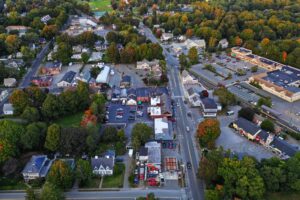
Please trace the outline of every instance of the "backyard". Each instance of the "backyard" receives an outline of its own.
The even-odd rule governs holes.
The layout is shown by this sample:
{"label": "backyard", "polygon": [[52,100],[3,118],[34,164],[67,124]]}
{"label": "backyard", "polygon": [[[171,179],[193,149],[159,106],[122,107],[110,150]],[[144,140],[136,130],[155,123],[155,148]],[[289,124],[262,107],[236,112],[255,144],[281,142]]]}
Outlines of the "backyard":
{"label": "backyard", "polygon": [[69,126],[75,127],[79,127],[80,125],[80,123],[82,119],[83,113],[81,112],[77,113],[72,115],[66,116],[55,121],[55,123],[56,123],[61,126],[64,127],[71,127]]}
{"label": "backyard", "polygon": [[103,181],[102,188],[119,188],[123,187],[123,183],[125,170],[125,166],[124,164],[116,163],[114,169],[114,174],[111,176],[105,176]]}

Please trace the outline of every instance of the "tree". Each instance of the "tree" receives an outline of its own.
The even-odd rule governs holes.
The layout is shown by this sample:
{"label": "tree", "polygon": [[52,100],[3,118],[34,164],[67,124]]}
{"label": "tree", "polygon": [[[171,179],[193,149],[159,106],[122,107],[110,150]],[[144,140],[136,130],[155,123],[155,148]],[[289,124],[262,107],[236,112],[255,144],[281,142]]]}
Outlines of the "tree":
{"label": "tree", "polygon": [[230,159],[232,158],[225,158],[218,170],[218,175],[222,176],[224,180],[224,187],[225,199],[230,198],[238,197],[244,199],[263,199],[263,197],[265,190],[263,179],[260,176],[257,169],[255,167],[255,162],[252,158],[248,157],[244,157],[241,161],[236,158]]}
{"label": "tree", "polygon": [[49,150],[54,152],[58,150],[60,142],[61,134],[60,135],[61,129],[60,131],[60,126],[56,124],[53,124],[48,127],[47,132],[45,143],[45,148],[47,148]]}
{"label": "tree", "polygon": [[84,185],[88,183],[91,180],[92,176],[92,168],[89,161],[80,159],[77,162],[76,175],[78,182],[79,180],[79,185],[83,186]]}
{"label": "tree", "polygon": [[290,190],[299,191],[300,191],[300,153],[298,152],[291,158],[287,160],[286,165],[287,181],[287,185]]}
{"label": "tree", "polygon": [[102,137],[101,136],[102,141],[107,143],[112,142],[118,140],[117,135],[118,132],[116,128],[112,126],[109,126],[105,128],[103,132]]}
{"label": "tree", "polygon": [[43,104],[41,109],[43,116],[47,119],[56,119],[60,116],[61,112],[61,105],[58,97],[52,94],[48,94]]}
{"label": "tree", "polygon": [[28,94],[23,91],[24,90],[16,89],[16,91],[15,89],[9,99],[10,103],[13,105],[14,111],[14,112],[16,115],[20,115],[24,110],[30,103]]}
{"label": "tree", "polygon": [[254,33],[252,29],[244,29],[241,33],[241,38],[244,40],[249,40],[253,39],[254,35]]}
{"label": "tree", "polygon": [[276,192],[281,191],[286,189],[286,180],[287,182],[286,174],[284,168],[286,167],[286,163],[278,158],[277,157],[273,157],[269,159],[262,160],[261,164],[262,166],[259,170],[261,175],[263,179],[267,190],[272,192]]}
{"label": "tree", "polygon": [[217,89],[212,93],[217,96],[218,96],[219,101],[221,104],[223,108],[225,108],[230,105],[233,105],[234,104],[236,100],[234,94],[233,94],[226,89],[227,88],[221,87]]}
{"label": "tree", "polygon": [[220,200],[220,198],[217,190],[216,189],[214,190],[205,190],[205,200]]}
{"label": "tree", "polygon": [[195,64],[197,64],[199,61],[198,51],[197,51],[196,47],[193,47],[189,49],[188,53],[188,57],[192,65]]}
{"label": "tree", "polygon": [[86,83],[80,81],[77,86],[76,88],[77,90],[76,89],[78,96],[78,110],[83,110],[87,108],[90,103],[89,92],[89,85]]}
{"label": "tree", "polygon": [[8,35],[5,40],[6,49],[7,49],[9,53],[17,53],[15,52],[19,49],[21,42],[21,41],[18,37],[17,35]]}
{"label": "tree", "polygon": [[251,67],[251,72],[254,73],[258,71],[258,66],[256,65]]}
{"label": "tree", "polygon": [[186,55],[182,53],[182,54],[179,55],[179,59],[180,67],[181,72],[184,70],[189,68],[190,67],[190,63],[188,62],[187,57]]}
{"label": "tree", "polygon": [[255,113],[252,108],[248,107],[244,108],[243,107],[240,111],[239,109],[238,116],[241,117],[242,117],[250,121],[254,121],[253,120]]}
{"label": "tree", "polygon": [[58,187],[58,188],[67,189],[71,187],[73,182],[73,173],[71,167],[65,162],[61,160],[56,160],[51,167],[51,168],[47,176],[47,181]]}
{"label": "tree", "polygon": [[28,187],[26,190],[26,194],[25,199],[28,200],[37,200],[38,199],[33,189],[34,188]]}
{"label": "tree", "polygon": [[55,200],[62,200],[64,199],[63,194],[60,189],[59,189],[53,184],[49,182],[46,182],[43,187],[41,193],[41,195],[40,200],[50,200],[48,199]]}
{"label": "tree", "polygon": [[132,136],[131,138],[132,144],[135,150],[138,150],[140,146],[145,144],[147,141],[153,137],[153,132],[152,128],[143,123],[136,123],[132,130]]}
{"label": "tree", "polygon": [[40,115],[38,110],[36,109],[38,108],[27,106],[23,112],[21,116],[21,117],[29,122],[34,122],[39,120],[40,119]]}
{"label": "tree", "polygon": [[191,38],[193,35],[193,29],[187,29],[186,33],[186,37]]}
{"label": "tree", "polygon": [[265,119],[261,124],[261,128],[266,131],[273,132],[275,131],[274,123],[270,120],[269,119]]}
{"label": "tree", "polygon": [[17,153],[17,147],[7,139],[2,139],[1,137],[0,142],[0,164],[2,164],[6,161],[11,157],[15,156]]}
{"label": "tree", "polygon": [[96,66],[97,67],[93,67],[90,69],[91,77],[95,79],[96,79],[98,75],[101,71],[101,69],[100,68]]}
{"label": "tree", "polygon": [[21,143],[24,149],[29,149],[29,150],[42,148],[41,147],[41,144],[43,144],[45,139],[47,127],[46,123],[40,122],[30,123],[26,128],[26,132],[25,133],[21,135]]}
{"label": "tree", "polygon": [[224,157],[224,154],[223,149],[216,149],[211,151],[210,151],[205,155],[201,157],[199,169],[199,175],[201,179],[203,179],[208,187],[209,188],[213,183],[217,182],[220,178],[217,173],[219,167],[223,161]]}
{"label": "tree", "polygon": [[200,145],[206,147],[210,148],[210,149],[214,148],[215,142],[215,141],[219,136],[221,132],[220,128],[220,124],[218,120],[214,119],[205,119],[205,120],[198,124],[197,135],[199,139]]}
{"label": "tree", "polygon": [[85,52],[81,54],[81,58],[83,63],[86,64],[87,64],[88,61],[90,57],[88,54],[88,53]]}
{"label": "tree", "polygon": [[264,105],[268,107],[272,107],[272,99],[270,97],[264,98],[262,97],[258,100],[257,105],[258,107],[262,107],[260,106]]}
{"label": "tree", "polygon": [[118,63],[120,59],[120,56],[119,51],[115,43],[111,43],[109,47],[108,47],[106,51],[106,55],[108,62],[114,63]]}
{"label": "tree", "polygon": [[56,25],[48,25],[44,26],[44,27],[41,34],[43,34],[41,35],[47,39],[51,39],[58,33],[58,29]]}
{"label": "tree", "polygon": [[72,48],[70,44],[69,46],[69,44],[65,42],[60,42],[62,43],[59,43],[57,51],[54,55],[54,58],[57,60],[61,61],[64,65],[68,64],[71,60],[72,52]]}
{"label": "tree", "polygon": [[30,48],[26,46],[22,46],[21,48],[21,52],[23,55],[23,57],[22,57],[25,62],[28,62],[32,60],[35,56],[35,52],[30,49]]}

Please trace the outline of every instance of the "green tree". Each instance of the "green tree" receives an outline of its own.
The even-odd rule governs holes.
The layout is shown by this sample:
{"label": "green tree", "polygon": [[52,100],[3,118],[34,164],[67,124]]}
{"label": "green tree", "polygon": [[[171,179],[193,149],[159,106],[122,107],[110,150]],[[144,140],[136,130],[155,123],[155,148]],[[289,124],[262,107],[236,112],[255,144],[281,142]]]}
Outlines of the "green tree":
{"label": "green tree", "polygon": [[47,127],[46,123],[40,122],[35,122],[28,125],[27,125],[25,133],[21,135],[21,143],[24,149],[29,149],[29,150],[41,148],[41,144],[43,144],[45,139]]}
{"label": "green tree", "polygon": [[265,119],[261,124],[261,128],[266,131],[273,132],[275,131],[275,127],[273,122],[271,120],[267,119]]}
{"label": "green tree", "polygon": [[80,159],[77,161],[76,176],[79,182],[79,185],[83,186],[84,185],[88,183],[91,180],[92,176],[92,168],[89,161]]}
{"label": "green tree", "polygon": [[61,112],[61,105],[58,97],[52,94],[48,94],[43,104],[41,109],[43,116],[47,119],[56,119],[60,116]]}
{"label": "green tree", "polygon": [[48,127],[47,132],[45,143],[45,148],[47,148],[49,150],[54,152],[58,150],[60,142],[60,137],[61,133],[60,126],[56,124],[53,124]]}
{"label": "green tree", "polygon": [[26,190],[26,194],[25,199],[28,200],[37,200],[38,199],[33,189],[33,188],[28,187]]}
{"label": "green tree", "polygon": [[105,128],[102,135],[101,139],[103,142],[107,142],[107,143],[111,142],[116,141],[118,140],[117,135],[118,132],[116,128],[112,126],[109,126]]}
{"label": "green tree", "polygon": [[48,25],[44,26],[44,27],[41,34],[42,34],[42,36],[48,39],[52,39],[58,32],[58,29],[56,25]]}
{"label": "green tree", "polygon": [[90,57],[88,53],[85,52],[81,54],[81,58],[83,63],[86,64],[87,64]]}
{"label": "green tree", "polygon": [[227,88],[221,87],[219,88],[214,91],[214,95],[218,96],[219,101],[221,104],[223,108],[225,108],[230,105],[233,105],[236,101],[234,94],[233,94],[226,89]]}
{"label": "green tree", "polygon": [[199,61],[198,51],[197,51],[196,47],[193,47],[189,49],[188,53],[188,57],[192,65],[195,64],[197,64]]}
{"label": "green tree", "polygon": [[40,200],[63,200],[64,198],[62,191],[59,189],[53,184],[49,182],[46,182],[43,187],[41,193]]}
{"label": "green tree", "polygon": [[65,42],[60,42],[62,43],[59,43],[57,51],[54,55],[54,59],[58,60],[62,62],[62,64],[67,65],[71,60],[72,52],[72,48],[70,44],[69,46],[69,44]]}
{"label": "green tree", "polygon": [[220,198],[217,190],[205,190],[205,200],[220,200]]}
{"label": "green tree", "polygon": [[249,107],[244,107],[246,108],[241,108],[243,109],[239,110],[238,115],[240,117],[242,117],[250,121],[254,121],[253,120],[255,113],[253,109]]}
{"label": "green tree", "polygon": [[89,85],[86,83],[80,81],[78,84],[76,90],[77,88],[78,100],[78,110],[82,110],[87,108],[90,103],[89,92]]}
{"label": "green tree", "polygon": [[133,127],[132,132],[131,141],[133,146],[135,150],[138,150],[140,146],[144,144],[150,139],[153,137],[153,132],[152,128],[143,123],[138,123]]}
{"label": "green tree", "polygon": [[219,136],[221,132],[220,125],[219,121],[215,119],[205,119],[205,120],[198,124],[197,135],[199,139],[200,145],[206,147],[210,148],[210,149],[214,148],[215,142],[215,141]]}
{"label": "green tree", "polygon": [[67,189],[71,187],[73,182],[73,173],[71,167],[65,162],[61,160],[56,160],[51,167],[51,168],[47,176],[47,181],[58,187],[58,188]]}
{"label": "green tree", "polygon": [[29,122],[34,122],[39,120],[40,119],[40,115],[38,110],[36,109],[38,108],[27,106],[23,112],[21,116],[21,117]]}
{"label": "green tree", "polygon": [[251,72],[254,73],[258,71],[258,66],[256,65],[251,67]]}
{"label": "green tree", "polygon": [[218,170],[218,175],[222,176],[224,180],[224,188],[225,198],[229,198],[238,197],[244,199],[263,199],[263,197],[265,190],[263,179],[260,176],[257,169],[255,167],[256,163],[252,158],[248,157],[244,157],[241,161],[236,158],[230,159],[232,158],[225,158]]}
{"label": "green tree", "polygon": [[29,97],[27,93],[22,90],[18,89],[17,89],[15,90],[14,90],[9,99],[10,103],[12,103],[14,109],[14,113],[19,116],[30,103]]}
{"label": "green tree", "polygon": [[26,62],[28,62],[32,60],[35,56],[35,52],[30,49],[30,48],[26,46],[22,46],[21,48],[21,52],[23,55],[23,60]]}
{"label": "green tree", "polygon": [[8,35],[5,40],[5,42],[6,48],[9,53],[17,53],[15,52],[19,49],[21,42],[21,41],[18,37],[17,35]]}
{"label": "green tree", "polygon": [[115,43],[111,43],[111,45],[107,48],[106,53],[106,57],[108,62],[114,63],[118,63],[120,60],[120,56],[119,51],[116,44]]}
{"label": "green tree", "polygon": [[286,163],[287,181],[287,185],[289,189],[296,191],[300,191],[300,154],[299,152],[292,157],[293,158],[288,159]]}
{"label": "green tree", "polygon": [[272,99],[270,97],[264,98],[262,97],[258,100],[257,105],[258,107],[262,107],[260,106],[264,105],[268,107],[272,107]]}
{"label": "green tree", "polygon": [[182,53],[182,54],[179,55],[179,59],[180,67],[181,72],[186,69],[190,68],[190,64],[187,59],[187,56],[186,55]]}

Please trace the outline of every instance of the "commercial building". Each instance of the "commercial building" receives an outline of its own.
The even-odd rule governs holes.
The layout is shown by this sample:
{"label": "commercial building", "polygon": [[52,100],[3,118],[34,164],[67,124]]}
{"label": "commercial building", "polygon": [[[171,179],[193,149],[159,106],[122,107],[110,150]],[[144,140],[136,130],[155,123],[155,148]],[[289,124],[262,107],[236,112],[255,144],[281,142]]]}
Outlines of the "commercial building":
{"label": "commercial building", "polygon": [[110,69],[108,66],[104,66],[102,70],[98,75],[96,79],[96,83],[100,83],[102,84],[106,83],[107,84],[109,79],[109,75]]}
{"label": "commercial building", "polygon": [[293,68],[289,66],[284,66],[280,69],[279,69],[272,71],[255,75],[249,78],[250,83],[252,81],[258,83],[262,88],[264,90],[285,100],[289,102],[293,102],[299,100],[300,98],[300,70]]}
{"label": "commercial building", "polygon": [[257,126],[253,123],[245,119],[240,117],[234,122],[233,123],[233,128],[238,131],[241,135],[245,136],[250,140],[255,140],[256,137],[261,131],[260,127]]}
{"label": "commercial building", "polygon": [[155,118],[154,121],[154,127],[155,139],[158,140],[173,140],[171,132],[169,128],[169,124],[170,124],[167,118],[166,117],[164,118]]}

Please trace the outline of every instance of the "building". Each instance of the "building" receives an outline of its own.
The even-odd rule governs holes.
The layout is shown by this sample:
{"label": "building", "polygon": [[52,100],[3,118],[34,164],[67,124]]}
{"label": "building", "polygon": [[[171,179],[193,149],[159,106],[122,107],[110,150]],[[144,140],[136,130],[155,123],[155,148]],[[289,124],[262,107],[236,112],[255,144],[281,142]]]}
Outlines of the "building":
{"label": "building", "polygon": [[49,160],[46,155],[33,155],[30,160],[26,165],[22,172],[23,177],[26,182],[30,180],[33,180],[39,178],[45,178],[52,164],[52,160]]}
{"label": "building", "polygon": [[218,105],[216,103],[214,99],[207,97],[203,98],[201,98],[201,103],[202,113],[204,117],[216,117],[217,115],[218,109]]}
{"label": "building", "polygon": [[74,79],[76,75],[76,72],[72,71],[67,71],[69,72],[66,72],[62,78],[57,84],[58,87],[67,87],[71,86]]}
{"label": "building", "polygon": [[229,43],[227,39],[226,38],[221,40],[220,40],[218,44],[218,47],[224,49],[228,48]]}
{"label": "building", "polygon": [[291,145],[285,141],[276,137],[275,136],[273,140],[270,144],[270,149],[271,147],[272,151],[278,155],[283,159],[287,159],[295,155],[299,150],[299,149]]}
{"label": "building", "polygon": [[155,140],[172,140],[173,138],[171,134],[171,132],[169,128],[169,122],[167,118],[165,117],[163,118],[155,118],[154,121],[154,126]]}
{"label": "building", "polygon": [[12,87],[16,86],[17,82],[18,81],[14,78],[5,78],[3,81],[4,86],[7,87]]}
{"label": "building", "polygon": [[191,102],[192,107],[200,107],[201,105],[200,94],[200,90],[199,92],[198,88],[194,87],[191,87],[187,88],[185,94],[186,92],[187,99],[188,97],[190,104]]}
{"label": "building", "polygon": [[40,76],[38,77],[33,77],[31,81],[31,83],[39,87],[48,87],[52,84],[53,78],[52,76]]}
{"label": "building", "polygon": [[285,66],[280,69],[263,73],[250,77],[249,79],[250,83],[252,81],[258,83],[262,88],[264,90],[285,100],[289,102],[293,102],[299,100],[300,98],[300,70],[289,66]]}
{"label": "building", "polygon": [[3,105],[3,111],[4,115],[13,115],[14,113],[14,109],[12,105],[13,104],[7,103]]}
{"label": "building", "polygon": [[185,45],[187,49],[192,49],[190,48],[194,47],[199,51],[204,50],[206,48],[206,44],[205,40],[201,39],[187,39],[183,44],[184,47]]}
{"label": "building", "polygon": [[103,56],[103,53],[99,52],[92,52],[88,61],[89,62],[94,62],[101,61]]}
{"label": "building", "polygon": [[199,81],[188,73],[188,71],[184,70],[183,70],[181,74],[182,84],[186,85],[190,85],[199,84]]}
{"label": "building", "polygon": [[127,88],[131,87],[131,77],[127,75],[124,76],[123,75],[120,83],[120,88]]}
{"label": "building", "polygon": [[146,89],[148,88],[137,88],[136,91],[136,95],[138,103],[148,102],[150,101],[149,90]]}
{"label": "building", "polygon": [[14,25],[10,26],[7,26],[6,29],[7,33],[9,33],[13,31],[18,31],[19,35],[20,36],[25,35],[25,34],[29,28],[30,27],[23,26]]}
{"label": "building", "polygon": [[9,95],[8,90],[3,90],[2,92],[1,90],[0,98],[0,102],[6,99],[8,96]]}
{"label": "building", "polygon": [[242,135],[246,137],[250,140],[255,140],[257,135],[261,132],[261,131],[260,127],[259,127],[253,123],[243,118],[240,117],[232,124],[234,129],[236,130]]}
{"label": "building", "polygon": [[86,70],[84,73],[80,73],[80,75],[75,78],[78,80],[86,83],[90,83],[89,82],[91,78],[91,75],[89,70]]}
{"label": "building", "polygon": [[231,56],[237,58],[251,63],[252,64],[257,65],[268,70],[272,70],[281,69],[284,65],[282,64],[268,59],[254,54],[252,54],[252,50],[247,49],[242,47],[235,47],[231,48]]}
{"label": "building", "polygon": [[108,66],[104,66],[102,70],[98,75],[96,79],[96,83],[104,84],[104,83],[108,84],[109,79],[109,75],[110,69]]}
{"label": "building", "polygon": [[61,62],[57,61],[53,62],[48,62],[41,66],[43,67],[40,68],[40,72],[41,74],[50,75],[55,75],[60,73],[61,72],[62,64]]}
{"label": "building", "polygon": [[162,35],[160,39],[162,40],[160,41],[168,41],[172,39],[173,38],[173,34],[171,33],[162,33]]}
{"label": "building", "polygon": [[152,61],[149,61],[145,59],[141,61],[138,61],[136,65],[136,69],[140,70],[151,71],[153,67],[157,67],[158,66],[159,68],[159,60],[156,59]]}
{"label": "building", "polygon": [[50,15],[46,15],[41,18],[41,22],[45,23],[46,25],[47,23],[47,22],[51,20],[52,19]]}
{"label": "building", "polygon": [[91,159],[91,163],[93,174],[102,176],[106,176],[113,175],[114,161],[115,158],[110,156],[101,157],[95,156],[95,157]]}

